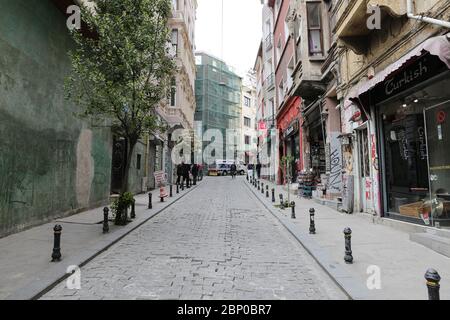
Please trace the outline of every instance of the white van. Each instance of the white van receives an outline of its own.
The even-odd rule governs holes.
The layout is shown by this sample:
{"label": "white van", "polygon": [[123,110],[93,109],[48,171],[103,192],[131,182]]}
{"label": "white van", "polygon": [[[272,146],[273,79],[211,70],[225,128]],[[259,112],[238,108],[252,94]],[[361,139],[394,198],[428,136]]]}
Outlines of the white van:
{"label": "white van", "polygon": [[218,173],[218,175],[222,175],[225,176],[230,175],[231,167],[232,164],[235,163],[237,168],[237,173],[241,175],[245,175],[247,172],[247,168],[244,162],[243,161],[235,160],[216,160],[215,163]]}

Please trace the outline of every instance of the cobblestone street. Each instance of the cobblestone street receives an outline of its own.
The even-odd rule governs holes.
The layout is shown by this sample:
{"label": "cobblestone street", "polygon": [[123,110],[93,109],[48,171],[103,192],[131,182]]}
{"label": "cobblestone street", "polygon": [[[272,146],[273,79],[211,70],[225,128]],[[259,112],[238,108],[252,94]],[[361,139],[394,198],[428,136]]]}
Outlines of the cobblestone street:
{"label": "cobblestone street", "polygon": [[41,299],[314,299],[347,299],[344,294],[318,265],[251,193],[245,185],[242,176],[235,181],[228,177],[216,177],[205,179],[195,190],[91,261],[81,269],[81,290],[67,290],[65,280],[45,295]]}

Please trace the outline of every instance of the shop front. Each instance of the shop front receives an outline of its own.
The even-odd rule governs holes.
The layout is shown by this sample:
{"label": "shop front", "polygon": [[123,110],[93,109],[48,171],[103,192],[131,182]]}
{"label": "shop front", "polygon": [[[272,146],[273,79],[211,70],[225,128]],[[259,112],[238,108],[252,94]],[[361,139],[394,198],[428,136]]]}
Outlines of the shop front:
{"label": "shop front", "polygon": [[450,226],[450,51],[450,43],[445,36],[431,38],[395,64],[387,68],[378,78],[360,88],[358,100],[364,114],[374,118],[378,139],[378,155],[372,160],[379,170],[381,210],[384,216],[410,222],[434,226]]}
{"label": "shop front", "polygon": [[296,181],[298,172],[302,169],[301,162],[302,164],[301,153],[301,132],[299,129],[299,108],[301,99],[298,97],[293,97],[278,115],[277,118],[277,124],[279,135],[279,159],[280,167],[278,171],[278,183],[286,183],[286,168],[283,163],[283,158],[288,157],[292,159],[289,165],[289,176],[292,182]]}

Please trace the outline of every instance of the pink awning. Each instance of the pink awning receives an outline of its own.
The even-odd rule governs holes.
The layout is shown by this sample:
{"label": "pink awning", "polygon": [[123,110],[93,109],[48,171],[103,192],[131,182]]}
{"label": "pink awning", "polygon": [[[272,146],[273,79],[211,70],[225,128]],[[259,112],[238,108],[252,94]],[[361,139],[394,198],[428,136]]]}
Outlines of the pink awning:
{"label": "pink awning", "polygon": [[371,79],[362,84],[354,94],[349,97],[351,98],[355,98],[359,96],[368,91],[374,87],[379,83],[384,81],[387,77],[400,68],[410,60],[414,58],[422,55],[424,50],[437,57],[450,69],[450,32],[449,34],[441,36],[434,37],[427,40],[407,54],[394,63],[390,65],[376,75]]}

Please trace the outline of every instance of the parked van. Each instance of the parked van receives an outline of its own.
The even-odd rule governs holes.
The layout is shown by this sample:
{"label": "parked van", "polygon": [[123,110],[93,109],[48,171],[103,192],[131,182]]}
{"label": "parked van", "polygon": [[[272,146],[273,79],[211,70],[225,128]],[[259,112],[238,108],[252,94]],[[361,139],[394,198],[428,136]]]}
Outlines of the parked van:
{"label": "parked van", "polygon": [[233,160],[216,160],[215,163],[216,168],[218,175],[226,176],[231,174],[231,166],[234,162],[235,163],[237,168],[237,173],[241,175],[245,175],[247,173],[247,169],[245,164],[243,161]]}

